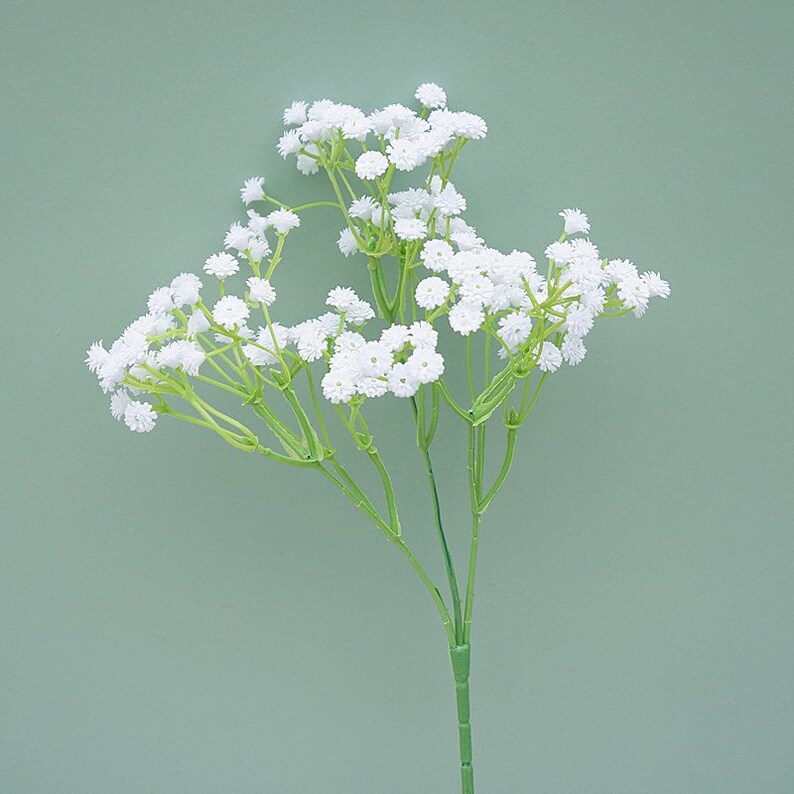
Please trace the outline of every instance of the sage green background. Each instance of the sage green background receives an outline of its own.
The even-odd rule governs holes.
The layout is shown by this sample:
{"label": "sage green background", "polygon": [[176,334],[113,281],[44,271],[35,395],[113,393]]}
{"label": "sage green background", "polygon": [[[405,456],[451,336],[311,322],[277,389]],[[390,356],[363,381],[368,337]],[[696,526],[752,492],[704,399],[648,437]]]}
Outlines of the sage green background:
{"label": "sage green background", "polygon": [[[791,275],[792,4],[785,2],[481,2],[396,3],[147,2],[5,2],[0,20],[2,84],[2,481],[0,576],[0,791],[9,794],[170,794],[352,792],[451,794],[458,790],[452,684],[444,638],[431,603],[401,556],[321,479],[252,459],[187,426],[164,420],[150,436],[133,436],[113,420],[82,359],[91,340],[113,337],[140,312],[148,292],[182,269],[197,269],[241,211],[236,192],[243,178],[262,172],[275,194],[299,200],[326,188],[300,176],[275,153],[281,109],[294,98],[332,98],[369,107],[410,98],[417,83],[431,79],[447,87],[452,105],[483,114],[491,134],[465,151],[455,181],[469,198],[468,218],[496,247],[541,250],[559,231],[558,209],[573,205],[589,211],[601,250],[664,272],[674,292],[639,321],[605,322],[591,334],[585,365],[553,377],[519,443],[519,462],[484,526],[474,633],[472,694],[477,788],[485,794],[786,794],[794,789]],[[338,219],[318,209],[292,237],[278,282],[282,315],[293,321],[336,283],[364,284],[360,262],[335,253]],[[380,443],[403,498],[405,535],[442,580],[421,469],[404,404],[384,401],[375,411]],[[468,534],[462,440],[447,416],[435,451],[453,544],[463,550]]]}

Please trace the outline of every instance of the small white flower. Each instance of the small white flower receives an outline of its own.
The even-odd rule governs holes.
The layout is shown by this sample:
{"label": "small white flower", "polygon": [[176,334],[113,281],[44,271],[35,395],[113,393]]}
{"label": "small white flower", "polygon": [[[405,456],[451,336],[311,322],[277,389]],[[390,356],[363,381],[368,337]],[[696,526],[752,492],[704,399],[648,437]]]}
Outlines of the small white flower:
{"label": "small white flower", "polygon": [[340,312],[346,312],[360,300],[356,292],[351,288],[338,286],[329,291],[325,303]]}
{"label": "small white flower", "polygon": [[349,207],[348,213],[352,217],[364,220],[369,220],[377,208],[380,215],[380,207],[371,197],[365,196],[354,200]]}
{"label": "small white flower", "polygon": [[650,297],[661,297],[666,299],[670,294],[670,287],[668,282],[661,278],[658,272],[649,271],[642,274],[641,278],[645,283],[648,288]]}
{"label": "small white flower", "polygon": [[331,368],[322,379],[321,384],[323,393],[327,400],[333,404],[336,404],[348,402],[354,395],[356,391],[355,381],[350,371],[343,368]]}
{"label": "small white flower", "polygon": [[358,300],[349,307],[346,313],[347,320],[354,325],[362,325],[365,321],[375,317],[375,313],[371,305],[367,302],[363,300]]}
{"label": "small white flower", "polygon": [[220,253],[214,254],[207,258],[203,267],[204,271],[210,275],[214,275],[220,279],[231,276],[239,271],[239,262],[235,257],[225,251]]}
{"label": "small white flower", "polygon": [[228,295],[219,299],[214,306],[212,310],[212,316],[215,322],[222,327],[232,331],[236,326],[242,326],[249,316],[251,311],[243,300],[233,295]]}
{"label": "small white flower", "polygon": [[562,355],[560,349],[552,343],[548,341],[543,341],[538,360],[538,366],[541,371],[548,372],[553,372],[557,370],[562,362]]}
{"label": "small white flower", "polygon": [[334,350],[336,353],[343,352],[350,352],[360,349],[366,342],[365,338],[360,334],[354,331],[345,330],[338,336],[334,342]]}
{"label": "small white flower", "polygon": [[[316,159],[306,154],[299,154],[296,159],[296,167],[302,174],[307,175],[316,174],[319,170],[319,163]],[[305,147],[305,149],[313,154],[317,151],[317,147],[310,144]]]}
{"label": "small white flower", "polygon": [[427,119],[434,128],[445,129],[456,136],[473,140],[483,139],[487,133],[487,124],[482,118],[474,114],[466,112],[452,112],[442,108],[433,111]]}
{"label": "small white flower", "polygon": [[461,251],[454,254],[449,263],[447,269],[448,274],[455,284],[461,284],[465,281],[469,280],[481,275],[484,264],[476,252],[468,251]]}
{"label": "small white flower", "polygon": [[566,234],[589,233],[590,229],[590,224],[587,215],[578,208],[569,208],[561,211],[558,215],[564,219],[564,231]]}
{"label": "small white flower", "polygon": [[478,273],[464,278],[460,283],[459,292],[460,296],[465,300],[482,306],[487,305],[493,293],[494,285],[488,277]]}
{"label": "small white flower", "polygon": [[131,431],[143,433],[151,431],[155,426],[157,416],[150,403],[135,401],[131,401],[126,407],[124,411],[124,422]]}
{"label": "small white flower", "polygon": [[567,265],[571,260],[573,255],[573,251],[570,241],[559,242],[554,241],[545,249],[544,253],[547,258],[553,260],[558,265]]}
{"label": "small white flower", "polygon": [[500,319],[499,324],[499,336],[512,353],[515,353],[519,346],[528,339],[532,329],[532,318],[525,314],[513,312]]}
{"label": "small white flower", "polygon": [[424,83],[419,85],[415,93],[415,97],[420,101],[422,105],[430,109],[442,108],[446,106],[447,100],[445,91],[439,86],[433,83]]}
{"label": "small white flower", "polygon": [[283,111],[283,123],[286,125],[299,125],[304,123],[307,119],[307,110],[308,104],[304,101],[300,101],[296,100],[287,108]]}
{"label": "small white flower", "polygon": [[176,307],[173,298],[173,290],[169,287],[160,287],[152,292],[148,299],[147,304],[149,313],[153,315],[158,316],[166,314]]}
{"label": "small white flower", "polygon": [[393,205],[395,209],[405,211],[399,217],[410,217],[417,213],[425,213],[430,211],[433,205],[431,194],[425,190],[420,188],[410,188],[406,190],[389,193],[387,196],[389,203]]}
{"label": "small white flower", "polygon": [[357,382],[356,389],[357,392],[369,398],[376,398],[384,395],[388,390],[388,379],[381,377],[366,377]]}
{"label": "small white flower", "polygon": [[479,237],[473,229],[461,229],[450,233],[450,238],[456,245],[460,251],[469,251],[478,249],[483,243],[483,239]]}
{"label": "small white flower", "polygon": [[85,362],[90,372],[97,373],[102,366],[107,362],[110,354],[104,347],[101,340],[93,343],[87,351],[87,355]]}
{"label": "small white flower", "polygon": [[310,119],[301,125],[298,131],[302,140],[313,143],[320,143],[326,141],[330,138],[331,130],[331,126],[324,122],[314,119]]}
{"label": "small white flower", "polygon": [[595,259],[576,259],[567,266],[565,274],[565,280],[572,280],[573,292],[579,294],[597,289],[607,278],[602,270],[600,261]]}
{"label": "small white flower", "polygon": [[268,223],[275,229],[278,234],[286,234],[292,229],[300,226],[300,220],[297,214],[284,208],[275,210],[268,214],[267,219]]}
{"label": "small white flower", "polygon": [[249,290],[249,296],[250,300],[270,306],[276,300],[276,292],[268,279],[252,276],[247,279],[247,283]]}
{"label": "small white flower", "polygon": [[428,348],[417,348],[411,355],[406,362],[406,366],[420,384],[427,384],[438,380],[444,372],[444,358],[437,352]]}
{"label": "small white flower", "polygon": [[586,308],[595,316],[602,312],[606,301],[606,296],[603,288],[599,287],[594,290],[583,292],[580,296],[580,304]]}
{"label": "small white flower", "polygon": [[188,321],[187,328],[187,335],[189,338],[193,338],[198,334],[206,332],[210,327],[210,323],[204,312],[196,309],[191,315]]}
{"label": "small white flower", "polygon": [[371,122],[364,114],[358,111],[356,115],[344,121],[341,127],[343,138],[350,140],[364,141],[372,130]]}
{"label": "small white flower", "polygon": [[249,220],[247,225],[249,230],[255,235],[262,236],[269,225],[267,218],[260,215],[253,209],[248,209],[247,214]]}
{"label": "small white flower", "polygon": [[255,177],[245,181],[244,185],[240,190],[241,199],[246,205],[264,198],[264,194],[263,185],[265,181],[263,177]]}
{"label": "small white flower", "polygon": [[420,257],[427,268],[435,272],[442,272],[446,270],[452,260],[454,253],[452,248],[446,241],[438,239],[426,241],[420,254]]}
{"label": "small white flower", "polygon": [[231,225],[224,239],[224,244],[227,249],[231,248],[241,252],[246,250],[249,246],[250,241],[252,234],[250,229],[237,223]]}
{"label": "small white flower", "polygon": [[409,329],[405,325],[395,324],[381,331],[380,341],[390,350],[394,352],[398,352],[402,350],[409,340]]}
{"label": "small white flower", "polygon": [[586,238],[574,238],[569,241],[571,253],[571,261],[582,260],[591,260],[595,262],[600,262],[601,257],[597,246],[590,240]]}
{"label": "small white flower", "polygon": [[415,395],[420,385],[415,372],[404,363],[396,363],[388,373],[387,378],[389,389],[396,397],[405,398]]}
{"label": "small white flower", "polygon": [[648,285],[638,276],[628,276],[619,282],[617,291],[618,295],[625,307],[640,311],[642,313],[647,306],[650,294]]}
{"label": "small white flower", "polygon": [[428,348],[435,349],[438,341],[438,333],[428,321],[418,321],[413,323],[408,330],[408,340],[413,347],[418,348]]}
{"label": "small white flower", "polygon": [[255,262],[260,262],[267,255],[271,253],[270,245],[266,239],[259,237],[254,237],[250,242],[248,252],[251,258]]}
{"label": "small white flower", "polygon": [[561,345],[561,353],[563,358],[569,365],[573,366],[581,362],[584,358],[587,352],[581,337],[567,336]]}
{"label": "small white flower", "polygon": [[302,147],[302,143],[299,132],[295,128],[285,132],[279,139],[277,146],[277,150],[280,156],[285,159],[292,154],[298,154]]}
{"label": "small white flower", "polygon": [[433,309],[441,306],[444,302],[450,290],[450,285],[441,278],[433,276],[424,279],[416,286],[415,296],[416,302],[421,308],[428,309]]}
{"label": "small white flower", "polygon": [[395,166],[397,170],[404,171],[410,171],[422,164],[425,158],[422,152],[416,143],[407,138],[399,138],[392,141],[387,148],[388,158]]}
{"label": "small white flower", "polygon": [[433,203],[442,217],[451,216],[455,216],[466,210],[467,205],[466,200],[455,188],[450,182],[433,196]]}
{"label": "small white flower", "polygon": [[614,283],[619,285],[624,279],[631,277],[637,278],[639,275],[636,266],[630,260],[618,259],[610,260],[604,269],[605,275]]}
{"label": "small white flower", "polygon": [[388,167],[388,160],[382,153],[374,151],[369,151],[360,155],[356,161],[355,166],[355,171],[358,177],[363,180],[371,180],[385,173]]}
{"label": "small white flower", "polygon": [[337,241],[337,245],[341,253],[346,257],[359,252],[359,247],[352,230],[346,227],[340,231],[339,237]]}
{"label": "small white flower", "polygon": [[183,370],[188,376],[197,376],[200,368],[206,359],[206,355],[203,349],[197,345],[186,340],[182,340],[183,344],[180,353],[180,364]]}
{"label": "small white flower", "polygon": [[568,311],[565,325],[569,336],[583,338],[592,329],[594,322],[594,315],[591,310],[584,306],[575,303]]}
{"label": "small white flower", "polygon": [[199,299],[199,293],[203,285],[200,279],[195,275],[191,273],[181,273],[173,279],[170,285],[173,295],[174,305],[179,308],[186,305],[193,305],[197,303]]}
{"label": "small white flower", "polygon": [[422,220],[415,218],[398,218],[394,224],[394,230],[397,237],[407,241],[412,241],[425,238],[427,234],[427,229],[426,225]]}
{"label": "small white flower", "polygon": [[450,311],[448,318],[451,329],[462,335],[466,336],[478,330],[484,321],[484,314],[481,303],[469,300],[463,300],[456,304]]}
{"label": "small white flower", "polygon": [[369,341],[356,351],[357,368],[361,377],[377,377],[385,375],[389,370],[393,363],[393,353],[388,346],[379,341]]}
{"label": "small white flower", "polygon": [[110,404],[110,412],[114,419],[121,421],[124,417],[125,411],[128,405],[132,402],[127,392],[123,390],[120,390],[112,394]]}
{"label": "small white flower", "polygon": [[322,331],[316,327],[309,327],[301,331],[297,336],[296,343],[299,355],[306,361],[311,362],[320,359],[326,350],[326,336]]}

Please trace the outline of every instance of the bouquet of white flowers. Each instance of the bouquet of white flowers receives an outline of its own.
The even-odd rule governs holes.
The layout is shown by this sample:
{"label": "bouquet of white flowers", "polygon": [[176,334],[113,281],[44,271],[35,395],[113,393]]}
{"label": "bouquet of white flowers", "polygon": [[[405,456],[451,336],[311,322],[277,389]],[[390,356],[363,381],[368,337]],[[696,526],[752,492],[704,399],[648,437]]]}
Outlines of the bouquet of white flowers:
{"label": "bouquet of white flowers", "polygon": [[[135,432],[151,432],[160,416],[169,416],[212,431],[234,447],[282,463],[317,471],[344,494],[408,560],[433,599],[446,633],[456,688],[462,792],[474,791],[469,699],[470,646],[475,577],[481,518],[509,474],[519,429],[527,419],[548,376],[564,364],[577,365],[586,357],[584,339],[598,317],[643,316],[651,297],[668,297],[669,285],[655,272],[640,273],[630,260],[604,258],[589,237],[590,221],[580,209],[564,209],[562,234],[545,248],[543,267],[526,251],[501,252],[489,246],[461,216],[468,204],[450,179],[464,146],[487,135],[486,121],[473,113],[448,110],[445,91],[429,82],[416,90],[420,111],[395,103],[367,115],[359,108],[326,100],[293,103],[282,115],[287,129],[276,144],[281,157],[295,156],[298,170],[307,176],[323,171],[333,191],[332,199],[291,207],[265,192],[264,178],[248,179],[240,191],[244,204],[276,207],[264,215],[249,208],[246,223],[234,223],[225,235],[224,249],[207,257],[202,270],[213,281],[209,296],[199,275],[183,272],[149,295],[146,313],[131,323],[107,349],[100,341],[90,346],[86,363],[110,398],[110,412]],[[348,287],[336,286],[327,295],[328,311],[294,324],[281,323],[275,313],[276,275],[290,232],[301,225],[302,214],[316,207],[333,207],[345,221],[337,242],[340,253],[366,263],[372,290],[371,303]],[[367,401],[390,395],[410,402],[416,441],[426,471],[449,592],[444,596],[413,553],[400,525],[397,496],[366,419]],[[448,407],[468,436],[467,472],[472,522],[466,589],[461,590],[444,528],[430,451],[443,405]],[[383,491],[382,505],[351,475],[338,454],[332,432],[347,433],[375,469]],[[503,455],[486,483],[486,426],[500,425],[506,437]],[[466,338],[455,361],[438,341],[445,326]],[[469,393],[457,396],[444,380],[445,370],[465,369]],[[238,399],[240,414],[232,417],[212,401],[218,390]],[[425,169],[415,186],[396,190],[401,173]],[[333,428],[321,405],[320,391],[339,421]]]}

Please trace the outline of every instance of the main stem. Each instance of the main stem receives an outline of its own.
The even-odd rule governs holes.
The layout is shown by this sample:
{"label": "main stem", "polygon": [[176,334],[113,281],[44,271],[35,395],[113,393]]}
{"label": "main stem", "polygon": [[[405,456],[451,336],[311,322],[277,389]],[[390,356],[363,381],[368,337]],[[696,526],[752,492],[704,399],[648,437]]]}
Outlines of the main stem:
{"label": "main stem", "polygon": [[474,784],[472,758],[472,745],[470,715],[469,682],[470,666],[470,645],[466,643],[450,649],[450,654],[456,690],[456,700],[461,769],[461,788],[462,794],[474,794]]}

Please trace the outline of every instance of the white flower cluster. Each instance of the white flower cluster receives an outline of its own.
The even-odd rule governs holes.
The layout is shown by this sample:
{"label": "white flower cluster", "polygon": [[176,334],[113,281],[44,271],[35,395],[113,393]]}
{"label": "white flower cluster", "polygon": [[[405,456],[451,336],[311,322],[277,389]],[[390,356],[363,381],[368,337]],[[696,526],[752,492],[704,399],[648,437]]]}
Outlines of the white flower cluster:
{"label": "white flower cluster", "polygon": [[321,382],[324,396],[332,403],[348,402],[357,394],[366,397],[378,397],[390,392],[398,397],[412,397],[421,385],[432,383],[440,378],[444,370],[444,359],[436,349],[438,335],[431,325],[423,320],[409,325],[394,324],[383,330],[378,341],[368,341],[359,333],[345,331],[335,339],[329,369]]}
{"label": "white flower cluster", "polygon": [[319,146],[339,134],[343,139],[364,144],[371,135],[381,142],[381,150],[368,150],[361,153],[355,161],[355,172],[362,179],[371,180],[383,175],[391,165],[399,171],[412,171],[438,155],[454,140],[477,140],[486,137],[487,125],[481,117],[465,111],[454,112],[446,109],[446,93],[436,84],[424,83],[416,90],[416,97],[430,113],[419,113],[401,104],[391,104],[366,115],[360,108],[323,99],[310,104],[298,100],[284,111],[283,121],[289,127],[279,139],[277,150],[282,157],[297,155],[297,168],[304,174],[316,173],[320,167],[318,162]]}
{"label": "white flower cluster", "polygon": [[[629,260],[602,260],[596,246],[587,238],[568,239],[550,244],[545,251],[550,266],[545,276],[539,273],[535,259],[529,253],[515,250],[507,255],[484,245],[473,228],[456,218],[450,225],[449,239],[432,239],[424,243],[419,255],[425,267],[437,274],[421,280],[414,291],[416,304],[435,316],[446,312],[451,329],[465,337],[485,327],[500,340],[499,354],[503,359],[515,354],[532,335],[533,323],[540,321],[557,332],[556,340],[536,339],[538,367],[544,371],[555,371],[563,360],[574,366],[583,360],[586,350],[582,341],[609,302],[640,317],[644,313],[651,297],[668,297],[669,285],[655,272],[640,273]],[[564,235],[588,231],[590,226],[586,215],[579,210],[567,209],[560,213],[568,230]],[[428,212],[432,204],[432,190],[420,212]]]}
{"label": "white flower cluster", "polygon": [[[321,390],[329,402],[353,404],[388,393],[406,398],[442,377],[445,365],[434,324],[444,317],[452,331],[465,337],[482,330],[504,360],[521,363],[516,371],[554,372],[562,363],[579,364],[587,353],[583,341],[599,315],[644,314],[652,297],[668,297],[670,288],[657,272],[640,272],[630,260],[604,258],[588,236],[591,222],[578,207],[562,210],[563,234],[544,249],[547,262],[541,269],[530,253],[517,250],[505,254],[489,246],[461,216],[468,204],[450,179],[452,167],[464,143],[485,137],[488,127],[479,115],[448,110],[445,91],[433,83],[424,83],[414,94],[424,107],[419,112],[395,103],[368,114],[353,106],[322,100],[309,104],[298,100],[283,112],[284,123],[290,127],[277,143],[281,156],[296,155],[299,170],[309,174],[324,168],[337,192],[338,206],[347,221],[337,243],[345,257],[364,251],[369,255],[376,309],[349,288],[336,287],[327,294],[328,312],[289,326],[270,319],[277,293],[271,281],[288,232],[301,225],[299,214],[266,195],[262,176],[246,180],[239,193],[244,204],[267,202],[278,206],[265,216],[247,208],[247,222],[230,225],[221,250],[208,256],[202,268],[218,286],[218,297],[204,302],[200,277],[183,272],[148,296],[147,313],[136,320],[106,349],[100,341],[90,347],[86,362],[105,392],[111,394],[111,413],[136,433],[153,429],[158,412],[170,410],[163,394],[194,398],[190,378],[212,383],[203,373],[208,358],[213,372],[244,392],[252,387],[245,368],[253,370],[255,384],[270,383],[263,368],[280,367],[289,378],[291,369],[322,360],[326,366]],[[394,172],[409,172],[428,162],[431,170],[419,187],[391,190]],[[386,281],[378,272],[387,257],[395,257],[400,275],[398,293],[385,296]],[[362,336],[363,326],[378,314],[388,325],[373,341]],[[243,266],[252,271],[239,295],[228,288]],[[359,176],[365,186],[357,197],[345,174]],[[353,197],[348,207],[344,206],[334,173]],[[157,397],[157,406],[133,399],[146,391]],[[273,248],[265,234],[274,232],[279,243]],[[249,323],[255,313],[261,316],[255,331]],[[237,374],[232,377],[221,366],[225,361]],[[431,274],[416,278],[422,267]]]}

